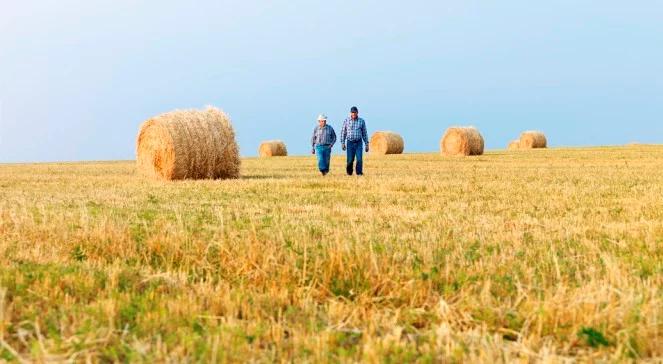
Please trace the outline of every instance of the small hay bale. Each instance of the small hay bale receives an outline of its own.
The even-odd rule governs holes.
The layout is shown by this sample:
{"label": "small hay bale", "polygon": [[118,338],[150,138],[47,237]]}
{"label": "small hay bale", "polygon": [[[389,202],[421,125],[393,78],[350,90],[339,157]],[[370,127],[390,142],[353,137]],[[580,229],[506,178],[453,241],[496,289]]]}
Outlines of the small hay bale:
{"label": "small hay bale", "polygon": [[141,125],[137,138],[136,155],[138,172],[149,176],[167,180],[192,179],[199,179],[238,178],[240,173],[240,165],[239,150],[230,118],[222,111],[212,106],[204,110],[177,110],[156,116],[146,121]]}
{"label": "small hay bale", "polygon": [[456,155],[463,155],[467,156],[472,155],[482,155],[484,151],[484,139],[476,128],[472,127],[449,127],[440,141],[440,148],[441,154],[449,156]]}
{"label": "small hay bale", "polygon": [[536,131],[526,131],[521,134],[519,142],[519,149],[547,148],[547,140],[545,136],[542,132]]}
{"label": "small hay bale", "polygon": [[512,140],[508,145],[507,149],[510,150],[519,150],[520,148],[520,140]]}
{"label": "small hay bale", "polygon": [[404,142],[402,137],[398,134],[394,132],[388,131],[376,131],[372,136],[370,140],[370,152],[377,154],[399,154],[403,153],[404,147]]}
{"label": "small hay bale", "polygon": [[272,140],[268,141],[265,141],[260,144],[259,149],[259,156],[262,157],[283,156],[287,156],[287,150],[286,146],[284,142],[280,140]]}

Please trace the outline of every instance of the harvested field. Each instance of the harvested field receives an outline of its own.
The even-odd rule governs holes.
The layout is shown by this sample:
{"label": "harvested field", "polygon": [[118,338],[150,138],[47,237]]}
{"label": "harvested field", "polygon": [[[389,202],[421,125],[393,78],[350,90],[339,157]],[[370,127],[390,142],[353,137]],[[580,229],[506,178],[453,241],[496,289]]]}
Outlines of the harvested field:
{"label": "harvested field", "polygon": [[473,158],[446,158],[438,154],[366,155],[364,178],[344,176],[344,157],[333,155],[331,175],[319,177],[313,156],[270,159],[244,158],[240,179],[163,181],[140,178],[133,162],[0,165],[0,360],[52,361],[211,362],[336,362],[478,362],[527,361],[531,362],[661,360],[663,350],[663,146],[570,149],[543,149],[533,153],[490,152]]}

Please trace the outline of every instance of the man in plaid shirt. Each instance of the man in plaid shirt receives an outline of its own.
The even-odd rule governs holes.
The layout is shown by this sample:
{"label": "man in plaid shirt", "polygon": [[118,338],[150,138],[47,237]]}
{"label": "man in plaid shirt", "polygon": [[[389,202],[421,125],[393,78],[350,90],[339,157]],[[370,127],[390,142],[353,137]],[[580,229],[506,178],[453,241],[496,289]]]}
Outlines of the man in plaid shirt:
{"label": "man in plaid shirt", "polygon": [[331,150],[336,140],[336,135],[334,130],[331,126],[326,124],[328,118],[323,114],[318,115],[318,125],[314,130],[311,140],[312,148],[312,154],[317,154],[318,167],[323,176],[329,172],[330,162]]}
{"label": "man in plaid shirt", "polygon": [[369,144],[368,135],[364,119],[358,117],[358,110],[356,106],[352,106],[350,114],[350,117],[344,120],[344,121],[341,133],[341,143],[343,151],[347,150],[347,158],[346,171],[348,175],[352,175],[353,171],[353,167],[355,156],[357,160],[356,167],[356,174],[360,176],[363,175],[363,164],[362,139],[365,144],[365,151],[369,153]]}

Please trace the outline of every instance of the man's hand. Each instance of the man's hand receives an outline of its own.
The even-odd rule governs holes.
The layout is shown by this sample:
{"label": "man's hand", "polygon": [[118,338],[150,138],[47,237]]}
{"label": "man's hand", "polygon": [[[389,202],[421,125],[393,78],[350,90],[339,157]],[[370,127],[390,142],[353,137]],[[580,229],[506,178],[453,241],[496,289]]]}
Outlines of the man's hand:
{"label": "man's hand", "polygon": [[315,154],[315,148],[312,148],[311,153],[311,154]]}
{"label": "man's hand", "polygon": [[346,145],[344,144],[342,144],[342,150],[345,151],[346,149]]}
{"label": "man's hand", "polygon": [[369,151],[369,147],[370,146],[366,145],[365,150],[366,153],[370,152]]}

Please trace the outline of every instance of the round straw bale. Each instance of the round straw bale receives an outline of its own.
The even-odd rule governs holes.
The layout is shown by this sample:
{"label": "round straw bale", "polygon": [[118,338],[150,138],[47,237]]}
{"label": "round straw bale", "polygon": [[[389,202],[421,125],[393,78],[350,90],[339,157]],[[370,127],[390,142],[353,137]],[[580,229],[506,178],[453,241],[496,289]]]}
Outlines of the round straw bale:
{"label": "round straw bale", "polygon": [[372,136],[370,140],[370,151],[377,154],[401,154],[404,149],[404,142],[402,137],[398,134],[394,132],[388,131],[376,131]]}
{"label": "round straw bale", "polygon": [[467,156],[472,155],[481,155],[484,151],[484,139],[476,128],[472,127],[450,127],[445,133],[440,142],[440,150],[443,155],[463,155]]}
{"label": "round straw bale", "polygon": [[526,131],[521,133],[519,145],[520,149],[545,148],[547,147],[547,140],[545,136],[542,132],[536,131]]}
{"label": "round straw bale", "polygon": [[516,150],[520,149],[520,141],[518,140],[512,140],[508,145],[507,149],[510,150]]}
{"label": "round straw bale", "polygon": [[200,179],[235,178],[239,177],[240,167],[239,149],[235,138],[235,134],[229,117],[219,109],[212,107],[202,110],[177,110],[156,116],[146,121],[141,125],[137,138],[136,154],[137,158],[137,168],[143,174],[167,180],[184,179]]}
{"label": "round straw bale", "polygon": [[284,142],[280,140],[268,140],[270,141],[265,141],[260,144],[259,149],[259,156],[262,157],[283,156],[287,156],[287,150],[286,146]]}

